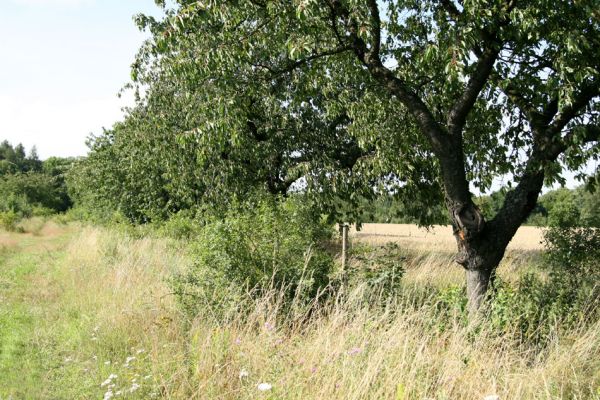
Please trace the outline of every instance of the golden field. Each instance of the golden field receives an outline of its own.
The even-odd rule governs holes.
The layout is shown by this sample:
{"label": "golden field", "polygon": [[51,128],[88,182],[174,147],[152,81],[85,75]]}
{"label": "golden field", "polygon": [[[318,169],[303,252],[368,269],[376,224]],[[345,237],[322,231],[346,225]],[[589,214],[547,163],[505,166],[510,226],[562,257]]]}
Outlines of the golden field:
{"label": "golden field", "polygon": [[[351,226],[349,234],[354,238],[362,242],[377,244],[388,242],[394,242],[411,249],[425,249],[437,251],[456,251],[456,242],[452,232],[452,226],[435,225],[429,228],[423,228],[413,224],[384,224],[368,223],[362,224],[361,229],[357,231],[356,226]],[[517,232],[508,246],[508,250],[540,250],[543,246],[543,229],[538,227],[528,226],[522,226]]]}

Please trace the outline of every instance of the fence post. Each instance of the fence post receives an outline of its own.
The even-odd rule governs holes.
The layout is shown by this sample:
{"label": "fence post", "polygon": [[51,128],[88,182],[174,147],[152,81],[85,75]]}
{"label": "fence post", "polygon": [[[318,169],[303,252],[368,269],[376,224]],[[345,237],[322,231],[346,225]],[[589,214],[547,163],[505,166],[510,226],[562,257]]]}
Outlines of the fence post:
{"label": "fence post", "polygon": [[348,230],[349,226],[346,222],[341,224],[342,242],[342,268],[341,266],[342,271],[345,271],[346,267],[347,260],[348,244]]}

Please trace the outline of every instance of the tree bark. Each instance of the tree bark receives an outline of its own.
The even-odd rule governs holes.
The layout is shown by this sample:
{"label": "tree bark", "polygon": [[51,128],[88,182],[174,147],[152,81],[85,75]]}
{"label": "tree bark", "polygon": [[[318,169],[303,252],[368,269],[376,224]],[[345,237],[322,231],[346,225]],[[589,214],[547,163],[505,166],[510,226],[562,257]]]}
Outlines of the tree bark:
{"label": "tree bark", "polygon": [[477,314],[485,298],[489,286],[491,282],[492,271],[487,269],[482,269],[468,270],[467,268],[466,273],[468,306],[469,315]]}

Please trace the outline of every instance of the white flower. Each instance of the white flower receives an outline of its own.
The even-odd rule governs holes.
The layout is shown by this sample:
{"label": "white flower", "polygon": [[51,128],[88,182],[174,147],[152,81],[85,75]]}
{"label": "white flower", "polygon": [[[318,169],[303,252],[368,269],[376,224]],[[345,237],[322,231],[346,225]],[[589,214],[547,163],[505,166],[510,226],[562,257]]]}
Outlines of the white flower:
{"label": "white flower", "polygon": [[107,379],[101,384],[101,388],[102,387],[109,385],[111,383],[111,379]]}
{"label": "white flower", "polygon": [[132,393],[138,390],[141,386],[139,384],[135,383],[133,383],[130,389],[128,390]]}
{"label": "white flower", "polygon": [[138,354],[141,354],[145,352],[145,350],[144,349],[140,349],[139,350],[138,349],[136,353]]}
{"label": "white flower", "polygon": [[115,379],[119,376],[115,374],[110,374],[109,377],[110,380]]}
{"label": "white flower", "polygon": [[114,396],[112,391],[110,390],[108,390],[104,395],[103,399],[105,400],[109,400],[110,399]]}
{"label": "white flower", "polygon": [[268,391],[272,389],[272,385],[268,383],[261,383],[257,385],[257,387],[259,391]]}
{"label": "white flower", "polygon": [[151,375],[147,375],[142,378],[145,380],[152,378],[151,377]]}
{"label": "white flower", "polygon": [[483,400],[500,400],[500,396],[498,395],[489,395],[485,396]]}
{"label": "white flower", "polygon": [[109,361],[105,361],[104,363],[105,365],[109,365],[112,363]]}
{"label": "white flower", "polygon": [[70,357],[66,357],[64,360],[65,363],[69,363],[69,362],[73,361],[73,358],[69,356]]}
{"label": "white flower", "polygon": [[243,379],[249,376],[249,372],[244,369],[242,369],[239,373],[239,378],[242,379]]}
{"label": "white flower", "polygon": [[126,360],[126,364],[127,364],[136,359],[136,357],[130,356],[131,357],[127,357]]}

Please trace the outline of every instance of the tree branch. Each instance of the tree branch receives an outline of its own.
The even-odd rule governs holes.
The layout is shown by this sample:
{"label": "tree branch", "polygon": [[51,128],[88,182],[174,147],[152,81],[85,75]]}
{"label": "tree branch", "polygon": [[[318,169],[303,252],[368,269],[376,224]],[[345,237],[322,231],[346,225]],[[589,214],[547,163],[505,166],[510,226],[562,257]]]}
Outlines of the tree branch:
{"label": "tree branch", "polygon": [[378,0],[368,0],[368,6],[371,14],[372,34],[373,40],[372,38],[371,48],[369,52],[369,57],[376,60],[380,60],[381,33],[381,23],[377,1]]}
{"label": "tree branch", "polygon": [[600,83],[594,82],[584,86],[571,104],[565,107],[556,114],[545,133],[546,135],[551,137],[559,134],[566,125],[595,97],[600,96]]}
{"label": "tree branch", "polygon": [[485,85],[493,69],[494,64],[499,54],[500,49],[490,47],[483,51],[476,64],[475,69],[462,95],[455,103],[448,116],[448,131],[453,135],[460,135],[464,126],[467,117],[481,91]]}
{"label": "tree branch", "polygon": [[278,68],[274,67],[264,64],[252,64],[253,66],[262,68],[268,70],[272,75],[276,76],[291,72],[296,69],[314,60],[321,58],[343,53],[344,52],[352,50],[352,46],[347,45],[336,48],[313,54],[305,58],[291,62],[284,66]]}
{"label": "tree branch", "polygon": [[460,18],[461,14],[461,13],[455,5],[451,0],[440,0],[440,3],[442,6],[451,17],[454,21],[456,21]]}
{"label": "tree branch", "polygon": [[[445,130],[438,124],[429,108],[419,96],[413,91],[408,86],[405,82],[395,76],[392,71],[385,67],[379,57],[368,56],[370,51],[362,38],[358,35],[356,23],[351,17],[349,12],[339,0],[328,0],[331,9],[334,14],[345,19],[350,34],[349,38],[353,49],[358,58],[368,69],[373,77],[378,81],[391,93],[396,96],[406,106],[408,110],[415,118],[421,129],[432,145],[434,152],[440,154],[448,148],[448,139],[445,134]],[[370,0],[371,6],[376,5],[376,0]],[[373,31],[372,36],[377,36]],[[377,16],[374,18],[379,18],[377,10]]]}

